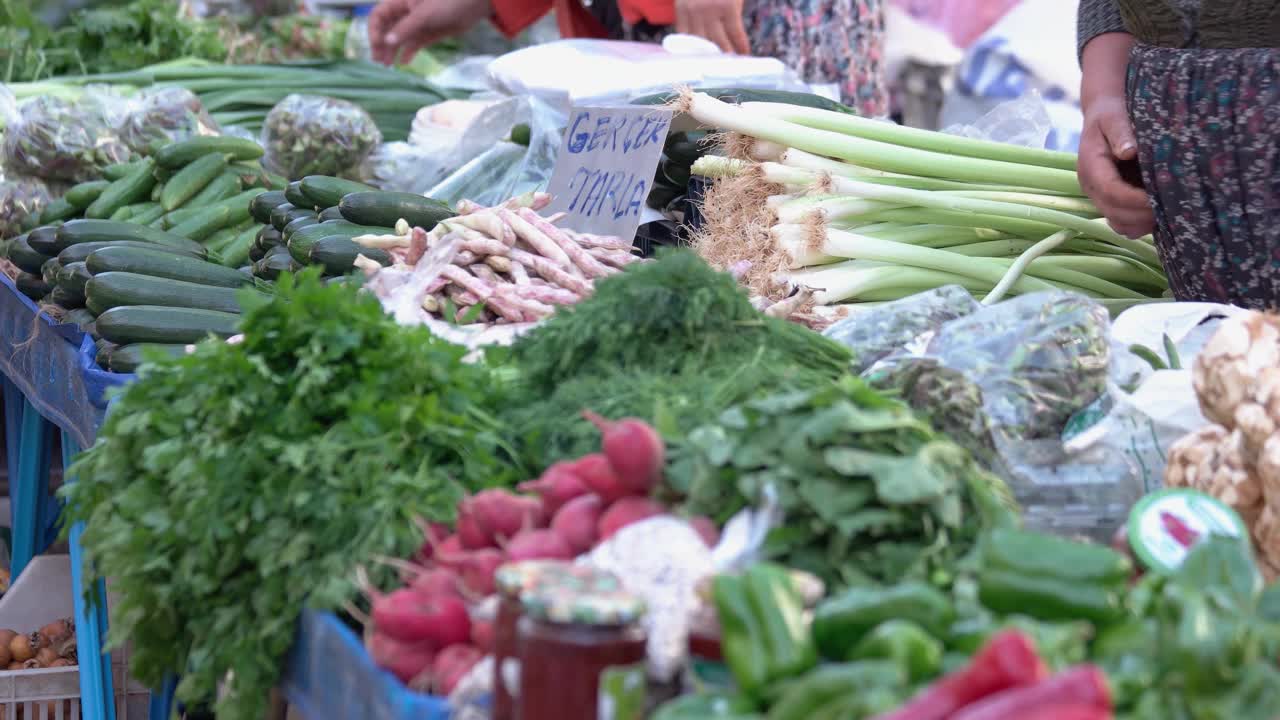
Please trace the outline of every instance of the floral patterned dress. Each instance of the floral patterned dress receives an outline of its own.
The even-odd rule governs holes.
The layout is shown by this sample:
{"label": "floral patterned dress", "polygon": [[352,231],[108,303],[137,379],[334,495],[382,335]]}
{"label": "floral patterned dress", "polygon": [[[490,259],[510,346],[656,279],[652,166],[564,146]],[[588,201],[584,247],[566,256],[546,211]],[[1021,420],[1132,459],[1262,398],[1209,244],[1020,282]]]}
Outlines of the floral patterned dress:
{"label": "floral patterned dress", "polygon": [[885,24],[883,0],[746,0],[744,19],[754,55],[777,57],[800,74],[803,80],[811,84],[832,84],[839,87],[842,102],[868,117],[882,116],[888,113],[888,93],[883,72]]}

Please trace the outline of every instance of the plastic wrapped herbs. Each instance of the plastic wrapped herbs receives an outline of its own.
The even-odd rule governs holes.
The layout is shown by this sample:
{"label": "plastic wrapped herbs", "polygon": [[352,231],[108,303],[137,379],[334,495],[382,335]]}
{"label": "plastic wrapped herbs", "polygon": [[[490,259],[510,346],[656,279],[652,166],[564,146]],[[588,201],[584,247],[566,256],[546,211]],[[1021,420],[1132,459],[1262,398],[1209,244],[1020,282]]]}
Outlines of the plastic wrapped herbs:
{"label": "plastic wrapped herbs", "polygon": [[204,109],[199,99],[188,89],[176,87],[146,89],[131,104],[121,129],[121,136],[126,145],[136,154],[148,154],[154,143],[167,144],[184,140],[194,136],[220,134],[217,124]]}
{"label": "plastic wrapped herbs", "polygon": [[860,373],[867,370],[881,359],[906,350],[915,342],[926,342],[944,324],[978,311],[982,307],[963,287],[951,285],[920,293],[847,318],[832,325],[822,334],[850,348],[854,355],[853,372]]}
{"label": "plastic wrapped herbs", "polygon": [[40,211],[48,204],[50,197],[48,189],[44,183],[34,178],[12,178],[0,180],[0,240],[18,235],[30,226],[34,226]]}
{"label": "plastic wrapped herbs", "polygon": [[47,181],[79,182],[99,177],[103,167],[130,159],[131,153],[116,131],[123,105],[121,98],[90,91],[74,102],[51,96],[42,96],[23,103],[4,131],[3,160],[7,174],[37,177]]}
{"label": "plastic wrapped herbs", "polygon": [[333,98],[295,94],[287,96],[270,111],[266,118],[263,131],[263,143],[266,149],[266,163],[271,170],[290,178],[299,178],[309,175],[328,175],[344,177],[357,177],[365,161],[383,139],[371,115],[355,104]]}

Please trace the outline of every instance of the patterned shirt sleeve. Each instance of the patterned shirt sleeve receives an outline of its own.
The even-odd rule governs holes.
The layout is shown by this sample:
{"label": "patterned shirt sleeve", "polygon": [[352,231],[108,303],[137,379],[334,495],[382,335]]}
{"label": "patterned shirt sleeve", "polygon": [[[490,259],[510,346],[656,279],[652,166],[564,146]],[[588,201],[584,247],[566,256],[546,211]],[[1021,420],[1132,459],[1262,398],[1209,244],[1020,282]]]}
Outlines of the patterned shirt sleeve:
{"label": "patterned shirt sleeve", "polygon": [[1107,33],[1125,31],[1125,25],[1116,0],[1079,0],[1077,36],[1078,42],[1078,54],[1081,54],[1085,45],[1096,36]]}

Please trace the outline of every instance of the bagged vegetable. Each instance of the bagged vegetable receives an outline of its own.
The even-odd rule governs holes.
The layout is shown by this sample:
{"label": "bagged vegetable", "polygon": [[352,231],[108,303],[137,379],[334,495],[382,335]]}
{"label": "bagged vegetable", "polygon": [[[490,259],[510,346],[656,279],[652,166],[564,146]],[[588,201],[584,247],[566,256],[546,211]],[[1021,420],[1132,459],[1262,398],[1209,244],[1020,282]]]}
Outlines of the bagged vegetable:
{"label": "bagged vegetable", "polygon": [[854,355],[853,371],[861,373],[885,357],[901,352],[915,342],[927,342],[943,324],[978,311],[982,307],[967,291],[958,286],[945,286],[884,305],[837,322],[824,331],[824,335],[850,348]]}
{"label": "bagged vegetable", "polygon": [[293,179],[311,175],[326,175],[344,177],[358,177],[362,165],[383,139],[373,118],[364,110],[351,102],[325,97],[294,94],[286,97],[272,109],[266,118],[263,130],[263,144],[266,149],[265,162],[272,171]]}
{"label": "bagged vegetable", "polygon": [[171,87],[145,90],[131,102],[121,130],[122,141],[136,154],[147,154],[155,143],[167,144],[184,140],[197,135],[216,135],[220,133],[218,125],[204,109],[197,96],[185,88]]}
{"label": "bagged vegetable", "polygon": [[79,182],[99,177],[102,169],[109,165],[129,160],[132,154],[116,130],[121,125],[124,102],[120,97],[92,90],[73,102],[53,96],[36,97],[22,104],[8,120],[2,148],[3,165],[8,174],[35,177],[45,180]]}
{"label": "bagged vegetable", "polygon": [[38,215],[51,199],[48,187],[36,178],[14,178],[0,181],[0,240],[15,236],[35,225]]}

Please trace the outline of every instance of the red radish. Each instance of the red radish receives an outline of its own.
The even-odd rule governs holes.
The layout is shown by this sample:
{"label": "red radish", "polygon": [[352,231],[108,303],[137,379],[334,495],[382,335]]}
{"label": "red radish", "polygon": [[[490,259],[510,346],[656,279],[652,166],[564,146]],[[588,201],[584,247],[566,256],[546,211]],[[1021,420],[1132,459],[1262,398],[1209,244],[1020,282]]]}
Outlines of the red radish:
{"label": "red radish", "polygon": [[465,605],[460,598],[449,596],[438,596],[427,598],[408,588],[403,588],[373,600],[371,615],[374,624],[380,632],[403,641],[426,643],[433,647],[442,647],[466,640],[470,635],[470,619]]}
{"label": "red radish", "polygon": [[456,571],[456,560],[465,554],[460,537],[457,535],[451,535],[435,545],[433,551],[433,557],[439,565]]}
{"label": "red radish", "polygon": [[573,469],[573,463],[559,462],[549,467],[539,479],[522,483],[517,488],[522,491],[535,493],[541,497],[544,517],[550,518],[569,501],[590,491]]}
{"label": "red radish", "polygon": [[702,538],[709,548],[713,548],[718,544],[720,533],[719,529],[711,519],[704,516],[695,516],[688,519],[689,524]]}
{"label": "red radish", "polygon": [[420,520],[418,524],[423,530],[425,541],[413,559],[420,563],[424,563],[432,558],[437,545],[446,540],[451,535],[449,527],[442,523],[428,523]]}
{"label": "red radish", "polygon": [[493,619],[481,619],[472,617],[472,628],[471,641],[477,648],[486,653],[491,651],[493,644],[495,629]]}
{"label": "red radish", "polygon": [[[463,501],[459,507],[459,533],[466,549],[475,549],[493,546],[496,541],[511,538],[526,528],[542,526],[542,506],[537,498],[518,495],[502,489],[489,489],[481,492]],[[464,520],[467,528],[464,534]]]}
{"label": "red radish", "polygon": [[587,488],[602,498],[606,504],[613,502],[632,493],[630,489],[624,485],[604,454],[596,453],[584,456],[573,464],[573,470]]}
{"label": "red radish", "polygon": [[375,663],[380,667],[389,671],[406,684],[410,682],[422,672],[432,666],[435,655],[430,645],[423,643],[410,643],[401,641],[381,632],[374,631],[366,637],[366,647]]}
{"label": "red radish", "polygon": [[582,415],[602,432],[602,450],[623,486],[636,494],[647,494],[661,478],[665,459],[665,445],[655,429],[647,423],[637,418],[625,418],[619,421],[610,421],[588,410]]}
{"label": "red radish", "polygon": [[463,586],[472,593],[481,596],[488,596],[496,592],[495,579],[496,570],[507,561],[503,551],[489,548],[472,552],[462,564],[460,571]]}
{"label": "red radish", "polygon": [[459,577],[453,572],[443,567],[438,567],[423,571],[412,580],[409,587],[421,597],[429,598],[442,596],[461,597],[459,590]]}
{"label": "red radish", "polygon": [[451,694],[458,684],[483,657],[483,653],[476,647],[464,644],[455,644],[446,648],[439,653],[432,664],[431,671],[434,680],[433,687],[436,693],[446,695]]}
{"label": "red radish", "polygon": [[539,559],[550,559],[569,560],[574,557],[574,553],[568,542],[553,530],[540,529],[525,531],[516,536],[506,547],[507,557],[510,562]]}
{"label": "red radish", "polygon": [[597,529],[599,537],[602,541],[608,539],[619,530],[633,523],[655,516],[665,514],[667,509],[649,498],[639,497],[626,497],[612,504],[600,518]]}
{"label": "red radish", "polygon": [[597,540],[597,525],[604,510],[604,503],[598,495],[584,495],[569,502],[556,514],[551,523],[551,529],[563,538],[568,544],[575,556],[590,550]]}

